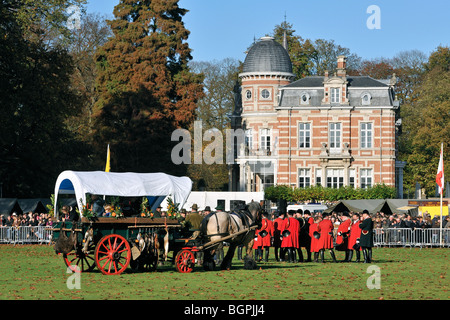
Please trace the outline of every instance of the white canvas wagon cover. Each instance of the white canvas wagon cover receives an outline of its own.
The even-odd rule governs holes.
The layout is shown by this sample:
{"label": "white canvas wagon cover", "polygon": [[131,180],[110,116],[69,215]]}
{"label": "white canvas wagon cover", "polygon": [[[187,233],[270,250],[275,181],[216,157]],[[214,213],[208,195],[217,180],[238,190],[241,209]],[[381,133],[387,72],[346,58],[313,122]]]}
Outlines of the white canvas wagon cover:
{"label": "white canvas wagon cover", "polygon": [[[68,170],[61,173],[58,177],[55,186],[55,205],[57,204],[58,194],[75,194],[78,206],[81,212],[81,206],[86,204],[86,193],[100,195],[130,197],[148,197],[150,206],[154,209],[163,201],[166,196],[171,195],[175,203],[179,203],[181,208],[187,200],[192,188],[192,182],[190,178],[186,177],[178,177],[162,173],[144,173],[122,172],[86,171],[72,171]],[[80,205],[80,198],[82,203]]]}

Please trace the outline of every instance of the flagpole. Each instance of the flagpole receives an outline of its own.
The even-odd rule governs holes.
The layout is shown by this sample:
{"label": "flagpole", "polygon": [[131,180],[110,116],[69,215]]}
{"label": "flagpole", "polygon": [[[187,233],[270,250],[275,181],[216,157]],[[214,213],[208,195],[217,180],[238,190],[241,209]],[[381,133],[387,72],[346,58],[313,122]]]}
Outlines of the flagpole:
{"label": "flagpole", "polygon": [[[443,245],[442,237],[443,235],[443,228],[442,230],[443,225],[442,221],[443,217],[443,194],[444,186],[443,184],[440,190],[440,243],[442,247]],[[441,152],[442,162],[442,166],[443,176],[444,174],[443,155],[443,143],[441,143]]]}

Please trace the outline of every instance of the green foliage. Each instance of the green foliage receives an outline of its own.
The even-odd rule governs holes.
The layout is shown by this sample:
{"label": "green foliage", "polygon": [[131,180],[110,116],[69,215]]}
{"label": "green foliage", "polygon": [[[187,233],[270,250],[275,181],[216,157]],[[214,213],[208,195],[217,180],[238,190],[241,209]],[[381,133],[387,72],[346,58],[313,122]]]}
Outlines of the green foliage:
{"label": "green foliage", "polygon": [[346,186],[339,188],[325,188],[321,186],[313,186],[306,188],[291,188],[286,185],[278,185],[265,188],[265,198],[272,201],[276,201],[278,199],[284,199],[293,202],[310,202],[308,201],[332,202],[342,200],[369,199],[391,199],[396,197],[396,191],[395,187],[388,186],[384,184],[378,184],[370,188],[364,189],[358,188],[354,188],[350,186]]}

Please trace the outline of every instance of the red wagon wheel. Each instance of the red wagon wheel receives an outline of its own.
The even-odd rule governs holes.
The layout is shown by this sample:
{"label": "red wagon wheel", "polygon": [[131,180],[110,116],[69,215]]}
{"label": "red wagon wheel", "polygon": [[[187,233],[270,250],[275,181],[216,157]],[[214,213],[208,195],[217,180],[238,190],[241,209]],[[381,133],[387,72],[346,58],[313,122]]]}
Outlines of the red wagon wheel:
{"label": "red wagon wheel", "polygon": [[94,251],[94,245],[90,244],[87,249],[87,253],[82,252],[82,246],[77,246],[77,248],[68,253],[63,255],[64,263],[74,272],[85,272],[92,271],[95,267],[95,260],[92,254]]}
{"label": "red wagon wheel", "polygon": [[175,262],[177,270],[182,273],[189,273],[193,271],[195,263],[195,257],[192,251],[188,249],[184,249],[180,251],[179,251],[177,255],[176,254]]}
{"label": "red wagon wheel", "polygon": [[129,244],[127,240],[123,237],[119,235],[115,234],[111,234],[103,237],[99,242],[96,247],[95,252],[95,261],[97,266],[102,273],[108,275],[115,274],[119,274],[123,272],[128,266],[130,262],[131,258],[131,249]]}

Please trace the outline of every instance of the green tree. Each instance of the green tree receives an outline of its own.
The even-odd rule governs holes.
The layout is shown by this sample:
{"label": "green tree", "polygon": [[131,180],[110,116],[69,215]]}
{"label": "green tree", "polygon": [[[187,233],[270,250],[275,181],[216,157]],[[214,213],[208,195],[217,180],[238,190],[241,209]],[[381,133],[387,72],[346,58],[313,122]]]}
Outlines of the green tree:
{"label": "green tree", "polygon": [[293,25],[287,22],[284,22],[279,25],[276,25],[273,32],[273,36],[278,43],[283,44],[285,34],[287,43],[289,56],[290,56],[293,68],[293,72],[298,79],[311,75],[311,71],[313,67],[313,63],[311,59],[316,53],[313,45],[309,39],[305,40],[298,35],[295,34],[295,30],[293,29]]}
{"label": "green tree", "polygon": [[417,100],[411,102],[408,107],[410,114],[409,121],[405,122],[405,130],[410,133],[410,151],[407,157],[408,166],[407,166],[410,183],[419,182],[423,188],[425,188],[428,196],[434,196],[436,183],[435,178],[439,160],[441,142],[444,142],[444,163],[449,160],[448,153],[449,149],[450,128],[449,124],[450,118],[450,48],[439,47],[430,56],[421,85],[416,90]]}
{"label": "green tree", "polygon": [[69,168],[76,168],[76,163],[80,163],[78,150],[80,146],[66,126],[65,119],[76,112],[78,96],[70,85],[70,78],[73,68],[73,61],[65,49],[56,42],[48,42],[49,38],[42,26],[50,25],[61,32],[61,38],[65,29],[65,22],[61,15],[63,6],[73,2],[65,1],[50,1],[46,4],[41,1],[1,1],[0,8],[0,103],[2,107],[2,115],[0,119],[0,180],[3,184],[3,195],[9,197],[48,196],[52,191],[58,174],[63,170]]}
{"label": "green tree", "polygon": [[178,0],[150,0],[140,1],[122,0],[114,9],[114,20],[107,20],[114,36],[99,49],[96,56],[98,70],[97,83],[99,99],[94,108],[94,141],[98,166],[104,165],[104,155],[107,143],[111,144],[111,165],[113,170],[122,171],[128,170],[149,172],[162,171],[174,174],[185,174],[185,168],[173,164],[170,157],[172,147],[176,144],[170,141],[171,132],[177,128],[188,128],[194,119],[196,103],[202,96],[202,76],[189,71],[188,63],[192,58],[187,40],[189,33],[181,20],[188,10],[178,7]]}

